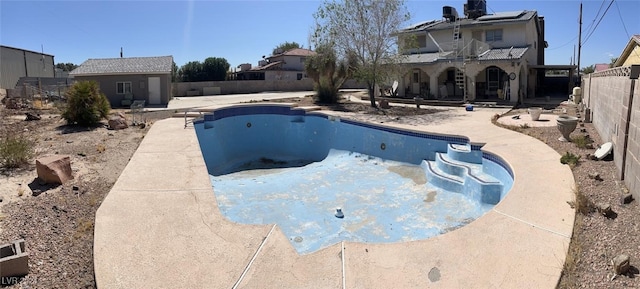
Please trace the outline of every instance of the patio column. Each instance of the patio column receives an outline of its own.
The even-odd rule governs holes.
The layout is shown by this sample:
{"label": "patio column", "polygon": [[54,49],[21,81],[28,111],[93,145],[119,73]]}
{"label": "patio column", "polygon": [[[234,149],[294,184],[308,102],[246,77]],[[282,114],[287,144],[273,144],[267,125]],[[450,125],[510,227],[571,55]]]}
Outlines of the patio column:
{"label": "patio column", "polygon": [[438,75],[436,74],[430,77],[429,85],[431,94],[436,98],[440,98],[438,87]]}
{"label": "patio column", "polygon": [[515,78],[514,79],[510,79],[509,83],[510,89],[510,99],[509,99],[511,103],[517,103],[519,100],[520,95],[519,92],[520,86],[519,77],[519,73],[513,72],[509,72],[509,75],[513,75],[511,73],[515,74]]}

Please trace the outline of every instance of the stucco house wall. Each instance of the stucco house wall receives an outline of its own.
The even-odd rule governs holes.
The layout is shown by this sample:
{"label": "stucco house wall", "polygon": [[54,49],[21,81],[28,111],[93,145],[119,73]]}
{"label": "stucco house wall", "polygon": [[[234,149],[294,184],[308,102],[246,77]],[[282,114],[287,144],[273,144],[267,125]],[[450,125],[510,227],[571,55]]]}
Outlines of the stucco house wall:
{"label": "stucco house wall", "polygon": [[294,70],[303,71],[304,69],[304,60],[307,58],[300,56],[289,56],[287,55],[283,57],[284,63],[282,67],[283,69],[288,70]]}

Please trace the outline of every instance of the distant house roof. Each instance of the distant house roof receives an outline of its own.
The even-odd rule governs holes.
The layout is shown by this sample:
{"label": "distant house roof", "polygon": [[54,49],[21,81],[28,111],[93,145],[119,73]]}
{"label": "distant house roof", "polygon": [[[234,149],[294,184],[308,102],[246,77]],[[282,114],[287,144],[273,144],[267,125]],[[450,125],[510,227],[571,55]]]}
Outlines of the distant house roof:
{"label": "distant house roof", "polygon": [[[528,50],[528,47],[514,48],[497,48],[491,49],[482,54],[478,56],[477,60],[481,61],[488,60],[516,60],[522,58]],[[429,63],[434,62],[440,60],[448,60],[448,58],[440,57],[443,54],[436,52],[431,53],[426,53],[407,55],[401,62],[405,64],[414,64]]]}
{"label": "distant house roof", "polygon": [[623,51],[614,64],[613,67],[618,67],[623,65],[629,57],[636,47],[640,46],[640,34],[636,34],[631,37],[629,41],[625,47]]}
{"label": "distant house roof", "polygon": [[300,48],[295,48],[286,51],[282,53],[273,55],[267,58],[273,58],[281,56],[311,56],[316,54],[316,52],[312,51],[312,50]]}
{"label": "distant house roof", "polygon": [[595,64],[594,68],[594,72],[596,72],[606,70],[610,68],[609,66],[610,65],[605,63],[601,63],[599,64]]}
{"label": "distant house roof", "polygon": [[[473,26],[490,25],[507,23],[524,22],[528,21],[537,15],[537,11],[520,10],[522,11],[501,12],[485,15],[475,19],[467,18],[459,18],[461,28],[462,27]],[[445,20],[432,20],[418,23],[402,29],[400,32],[408,32],[427,31],[453,29],[455,23]]]}
{"label": "distant house roof", "polygon": [[159,57],[140,57],[118,58],[96,59],[90,59],[84,62],[77,68],[70,72],[70,75],[74,76],[97,75],[139,74],[165,74],[172,72],[173,56],[161,56]]}
{"label": "distant house roof", "polygon": [[284,62],[282,61],[277,61],[273,62],[263,66],[255,67],[252,68],[248,71],[257,71],[268,70],[274,68],[280,64]]}

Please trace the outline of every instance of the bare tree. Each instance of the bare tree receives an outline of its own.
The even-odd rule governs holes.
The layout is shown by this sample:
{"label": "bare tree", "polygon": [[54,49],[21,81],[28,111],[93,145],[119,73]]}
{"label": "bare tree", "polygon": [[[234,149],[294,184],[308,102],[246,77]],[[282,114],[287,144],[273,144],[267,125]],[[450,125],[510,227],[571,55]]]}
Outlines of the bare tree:
{"label": "bare tree", "polygon": [[402,58],[398,51],[398,38],[395,33],[411,18],[402,0],[346,0],[339,2],[335,0],[326,0],[314,15],[316,22],[314,37],[315,46],[327,45],[334,48],[339,58],[345,59],[347,55],[354,55],[357,65],[353,68],[353,77],[366,83],[372,107],[376,107],[375,96],[375,86],[386,79],[394,71],[393,67],[398,65]]}

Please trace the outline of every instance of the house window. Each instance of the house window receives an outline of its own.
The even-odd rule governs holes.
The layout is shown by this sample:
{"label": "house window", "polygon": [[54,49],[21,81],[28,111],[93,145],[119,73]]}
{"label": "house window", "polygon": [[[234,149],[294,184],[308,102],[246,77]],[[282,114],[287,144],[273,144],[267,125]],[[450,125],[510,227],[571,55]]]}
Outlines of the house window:
{"label": "house window", "polygon": [[301,80],[303,76],[303,74],[301,73],[297,73],[297,80]]}
{"label": "house window", "polygon": [[304,57],[300,57],[300,63],[304,63],[305,62],[305,58]]}
{"label": "house window", "polygon": [[418,35],[417,38],[417,44],[418,48],[425,48],[426,46],[426,35]]}
{"label": "house window", "polygon": [[487,30],[486,33],[486,42],[501,41],[502,41],[502,29],[496,29],[494,30]]}
{"label": "house window", "polygon": [[117,87],[116,92],[118,94],[122,94],[131,93],[132,91],[131,86],[131,82],[116,82]]}

